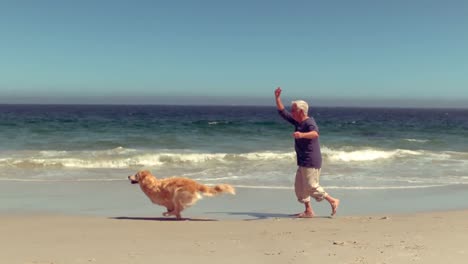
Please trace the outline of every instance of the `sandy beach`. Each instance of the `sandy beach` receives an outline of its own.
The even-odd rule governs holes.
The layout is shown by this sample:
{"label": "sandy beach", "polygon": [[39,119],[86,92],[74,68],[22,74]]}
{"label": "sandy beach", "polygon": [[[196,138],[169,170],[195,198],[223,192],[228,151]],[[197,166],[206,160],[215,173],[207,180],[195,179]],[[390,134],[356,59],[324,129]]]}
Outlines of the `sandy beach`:
{"label": "sandy beach", "polygon": [[260,189],[238,188],[235,196],[226,195],[204,199],[182,213],[187,221],[177,221],[161,217],[164,208],[153,205],[137,187],[123,180],[106,182],[42,182],[2,181],[0,185],[0,263],[16,264],[131,263],[139,264],[164,262],[179,263],[301,263],[425,263],[466,263],[468,252],[468,213],[465,203],[467,197],[466,186],[404,190],[367,191],[345,190],[332,190],[342,200],[336,218],[329,218],[330,206],[326,203],[313,203],[317,217],[313,219],[295,219],[290,216],[304,208],[295,200],[293,189]]}
{"label": "sandy beach", "polygon": [[211,221],[207,219],[199,218],[183,221],[172,221],[161,218],[131,217],[112,218],[85,216],[74,216],[31,214],[16,214],[2,215],[0,219],[0,242],[2,246],[0,257],[2,263],[54,264],[67,263],[159,263],[163,262],[178,263],[293,263],[406,263],[465,263],[468,255],[468,211],[439,212],[395,215],[349,216],[332,218],[320,217],[313,219],[272,218],[257,220],[233,220]]}

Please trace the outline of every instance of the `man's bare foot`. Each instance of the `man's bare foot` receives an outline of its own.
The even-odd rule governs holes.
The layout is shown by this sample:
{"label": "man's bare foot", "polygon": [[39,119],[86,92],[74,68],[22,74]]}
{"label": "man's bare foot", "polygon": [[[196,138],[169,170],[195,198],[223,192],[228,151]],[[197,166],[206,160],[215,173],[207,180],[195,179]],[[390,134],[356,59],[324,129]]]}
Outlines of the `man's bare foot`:
{"label": "man's bare foot", "polygon": [[312,212],[303,212],[301,213],[295,214],[294,217],[299,218],[312,218],[316,215]]}
{"label": "man's bare foot", "polygon": [[334,199],[334,201],[330,203],[331,207],[332,207],[332,211],[331,216],[334,216],[336,214],[338,206],[339,206],[340,202],[340,200],[338,199]]}

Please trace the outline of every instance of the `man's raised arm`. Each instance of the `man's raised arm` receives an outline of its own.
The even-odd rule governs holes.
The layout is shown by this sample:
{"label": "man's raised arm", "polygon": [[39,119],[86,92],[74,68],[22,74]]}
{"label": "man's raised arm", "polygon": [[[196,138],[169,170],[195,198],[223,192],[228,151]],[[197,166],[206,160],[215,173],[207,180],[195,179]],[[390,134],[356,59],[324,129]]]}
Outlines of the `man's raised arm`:
{"label": "man's raised arm", "polygon": [[277,108],[277,109],[281,111],[285,108],[283,104],[282,103],[280,96],[281,95],[281,91],[282,91],[280,87],[278,87],[275,91],[275,97]]}

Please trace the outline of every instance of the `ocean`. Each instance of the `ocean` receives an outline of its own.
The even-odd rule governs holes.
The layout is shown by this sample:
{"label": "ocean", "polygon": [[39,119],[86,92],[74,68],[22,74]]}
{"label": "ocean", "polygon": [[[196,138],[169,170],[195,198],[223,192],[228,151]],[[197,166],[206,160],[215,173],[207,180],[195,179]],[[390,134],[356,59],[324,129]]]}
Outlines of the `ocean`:
{"label": "ocean", "polygon": [[[103,184],[115,181],[127,181],[125,177],[142,169],[148,169],[158,177],[183,176],[208,184],[228,183],[239,188],[285,190],[292,192],[296,166],[292,126],[280,118],[274,105],[270,106],[202,106],[136,105],[0,105],[0,185],[13,182],[44,183],[53,184],[58,183],[91,182]],[[429,190],[442,187],[466,190],[468,185],[468,109],[336,108],[312,107],[309,114],[314,117],[320,129],[320,139],[323,161],[320,183],[328,191],[332,193],[398,190]]]}

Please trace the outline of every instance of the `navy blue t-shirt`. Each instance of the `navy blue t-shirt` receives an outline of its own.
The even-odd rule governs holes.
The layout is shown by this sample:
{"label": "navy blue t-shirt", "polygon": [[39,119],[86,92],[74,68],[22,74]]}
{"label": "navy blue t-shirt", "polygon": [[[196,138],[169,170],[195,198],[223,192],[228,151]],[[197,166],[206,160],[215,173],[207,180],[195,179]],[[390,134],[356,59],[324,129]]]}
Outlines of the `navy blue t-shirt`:
{"label": "navy blue t-shirt", "polygon": [[[322,164],[322,158],[320,149],[319,138],[312,139],[308,139],[302,138],[300,139],[295,139],[295,149],[297,156],[297,165],[302,167],[306,167],[320,169]],[[284,109],[282,110],[278,110],[279,115],[295,127],[295,131],[306,133],[306,132],[315,131],[319,134],[319,129],[314,119],[310,117],[302,122],[300,123],[293,119],[292,114]]]}

